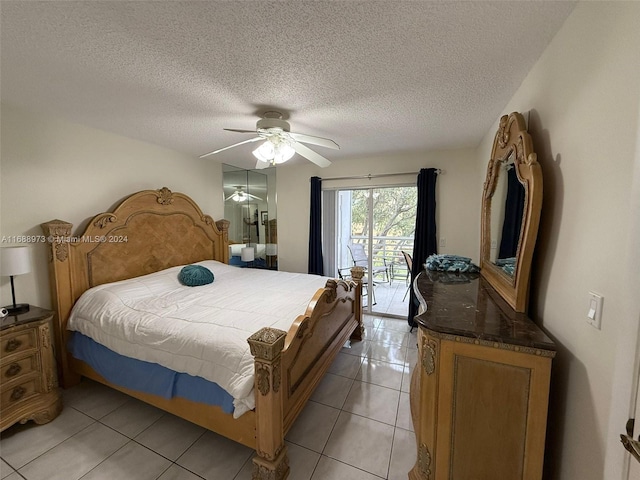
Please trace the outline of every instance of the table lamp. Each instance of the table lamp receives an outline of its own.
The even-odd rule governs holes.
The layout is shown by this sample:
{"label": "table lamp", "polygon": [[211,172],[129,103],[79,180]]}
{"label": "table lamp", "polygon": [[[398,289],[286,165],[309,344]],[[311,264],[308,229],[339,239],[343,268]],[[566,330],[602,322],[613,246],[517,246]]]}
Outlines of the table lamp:
{"label": "table lamp", "polygon": [[251,265],[255,258],[255,251],[253,247],[243,247],[241,250],[241,259],[242,261],[248,263],[250,267]]}
{"label": "table lamp", "polygon": [[266,255],[269,256],[276,256],[277,254],[277,244],[273,243],[270,243],[266,244]]}
{"label": "table lamp", "polygon": [[12,305],[5,306],[9,315],[15,315],[29,311],[29,304],[25,303],[17,304],[15,297],[14,276],[29,273],[31,270],[30,248],[26,246],[16,246],[12,247],[4,247],[0,249],[0,274],[3,276],[9,276],[11,285],[12,297]]}

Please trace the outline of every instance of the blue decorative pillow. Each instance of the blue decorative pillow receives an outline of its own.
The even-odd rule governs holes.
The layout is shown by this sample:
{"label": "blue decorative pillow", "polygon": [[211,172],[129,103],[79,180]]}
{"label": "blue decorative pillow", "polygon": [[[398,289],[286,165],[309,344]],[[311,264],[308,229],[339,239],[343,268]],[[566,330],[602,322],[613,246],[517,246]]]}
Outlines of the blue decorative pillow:
{"label": "blue decorative pillow", "polygon": [[214,275],[210,270],[203,266],[197,265],[187,265],[180,270],[178,277],[179,281],[184,285],[193,287],[194,286],[200,286],[212,283],[214,280]]}

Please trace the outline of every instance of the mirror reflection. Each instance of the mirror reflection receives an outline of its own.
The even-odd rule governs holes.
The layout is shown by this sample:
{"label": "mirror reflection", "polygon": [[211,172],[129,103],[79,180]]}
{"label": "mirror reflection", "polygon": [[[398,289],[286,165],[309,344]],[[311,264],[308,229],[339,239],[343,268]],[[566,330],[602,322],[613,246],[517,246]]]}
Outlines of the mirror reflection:
{"label": "mirror reflection", "polygon": [[224,217],[230,221],[229,230],[229,264],[240,267],[251,268],[277,269],[277,230],[276,207],[276,179],[275,168],[270,168],[258,170],[247,170],[229,165],[223,165]]}
{"label": "mirror reflection", "polygon": [[491,225],[490,234],[491,242],[489,260],[510,276],[514,275],[522,228],[523,213],[525,206],[525,188],[517,176],[517,172],[514,164],[515,156],[513,151],[505,161],[501,162],[496,174],[496,186],[491,202]]}

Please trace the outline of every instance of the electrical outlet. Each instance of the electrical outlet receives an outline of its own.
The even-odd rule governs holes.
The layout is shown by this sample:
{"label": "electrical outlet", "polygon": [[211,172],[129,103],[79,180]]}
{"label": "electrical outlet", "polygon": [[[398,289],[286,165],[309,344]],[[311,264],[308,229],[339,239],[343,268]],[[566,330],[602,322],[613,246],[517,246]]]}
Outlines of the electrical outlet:
{"label": "electrical outlet", "polygon": [[439,242],[439,247],[444,248],[446,247],[446,238],[444,237],[440,237]]}
{"label": "electrical outlet", "polygon": [[587,314],[587,322],[595,328],[599,330],[601,329],[601,320],[603,304],[603,298],[602,296],[592,292],[589,292],[589,304]]}

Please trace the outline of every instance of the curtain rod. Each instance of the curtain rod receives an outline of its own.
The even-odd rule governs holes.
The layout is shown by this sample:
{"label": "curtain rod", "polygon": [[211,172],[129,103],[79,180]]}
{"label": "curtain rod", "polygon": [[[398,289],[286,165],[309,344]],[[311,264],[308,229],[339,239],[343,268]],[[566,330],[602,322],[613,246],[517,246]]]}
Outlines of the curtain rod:
{"label": "curtain rod", "polygon": [[[341,180],[364,179],[368,179],[370,180],[374,178],[385,177],[397,176],[414,175],[418,175],[420,172],[407,172],[403,173],[398,173],[380,174],[372,175],[372,174],[357,176],[346,176],[342,177],[322,178],[321,180],[325,181],[334,180]],[[435,169],[437,174],[440,174],[444,173],[442,169]]]}

